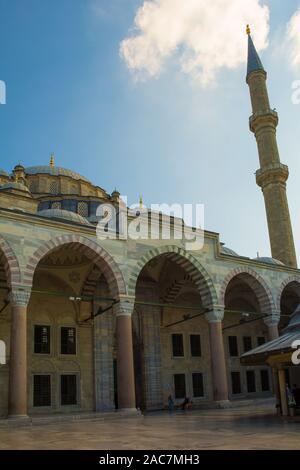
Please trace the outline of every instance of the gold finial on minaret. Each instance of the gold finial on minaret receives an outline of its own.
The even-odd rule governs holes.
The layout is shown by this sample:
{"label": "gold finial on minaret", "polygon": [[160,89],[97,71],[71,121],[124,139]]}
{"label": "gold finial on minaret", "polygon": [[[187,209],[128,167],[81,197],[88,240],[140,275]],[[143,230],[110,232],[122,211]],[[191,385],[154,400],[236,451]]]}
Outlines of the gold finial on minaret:
{"label": "gold finial on minaret", "polygon": [[140,208],[143,208],[143,200],[142,195],[140,195],[139,200],[139,204]]}
{"label": "gold finial on minaret", "polygon": [[50,159],[50,167],[54,167],[55,165],[55,158],[54,154],[51,154]]}
{"label": "gold finial on minaret", "polygon": [[246,30],[246,34],[249,35],[251,34],[251,30],[249,24],[247,24]]}

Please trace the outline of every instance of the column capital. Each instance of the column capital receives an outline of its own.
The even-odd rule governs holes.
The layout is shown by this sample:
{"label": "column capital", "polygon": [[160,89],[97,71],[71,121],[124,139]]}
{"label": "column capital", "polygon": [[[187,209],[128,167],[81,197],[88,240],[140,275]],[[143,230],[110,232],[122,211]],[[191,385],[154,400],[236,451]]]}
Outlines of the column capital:
{"label": "column capital", "polygon": [[12,306],[17,307],[25,307],[28,305],[31,294],[31,290],[26,289],[14,288],[10,291],[9,296],[9,300]]}
{"label": "column capital", "polygon": [[264,318],[264,322],[268,327],[273,326],[277,326],[279,324],[280,318],[280,314],[279,312],[275,312],[271,314],[273,315],[268,315],[268,316]]}
{"label": "column capital", "polygon": [[222,305],[212,305],[210,310],[209,312],[205,314],[205,317],[209,324],[210,323],[217,323],[222,321],[224,317],[224,306]]}
{"label": "column capital", "polygon": [[117,303],[115,307],[116,311],[116,315],[117,317],[126,316],[131,316],[133,312],[134,308],[135,301],[135,297],[129,296],[121,296],[118,303]]}

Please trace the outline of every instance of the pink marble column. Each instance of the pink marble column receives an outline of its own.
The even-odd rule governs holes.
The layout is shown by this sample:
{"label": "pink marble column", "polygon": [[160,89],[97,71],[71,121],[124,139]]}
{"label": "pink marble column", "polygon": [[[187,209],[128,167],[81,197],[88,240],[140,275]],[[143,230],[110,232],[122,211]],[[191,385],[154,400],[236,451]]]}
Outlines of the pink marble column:
{"label": "pink marble column", "polygon": [[117,370],[118,392],[118,406],[120,410],[127,411],[135,411],[136,409],[135,387],[134,366],[133,347],[132,324],[132,312],[135,304],[131,301],[122,300],[116,307],[116,324],[117,346]]}
{"label": "pink marble column", "polygon": [[27,308],[31,292],[23,290],[13,290],[10,294],[11,316],[11,328],[10,351],[9,376],[8,414],[10,418],[21,418],[27,416]]}
{"label": "pink marble column", "polygon": [[215,309],[205,316],[209,324],[210,347],[211,353],[212,376],[213,390],[213,395],[214,401],[218,402],[222,405],[228,403],[228,386],[226,365],[222,327],[222,322],[224,315],[224,309],[220,307]]}

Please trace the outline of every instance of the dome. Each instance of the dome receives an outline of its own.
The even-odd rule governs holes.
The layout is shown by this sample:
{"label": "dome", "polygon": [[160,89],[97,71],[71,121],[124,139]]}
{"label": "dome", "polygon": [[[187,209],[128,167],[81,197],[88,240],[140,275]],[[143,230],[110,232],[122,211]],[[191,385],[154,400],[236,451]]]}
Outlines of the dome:
{"label": "dome", "polygon": [[83,225],[91,225],[89,221],[85,218],[78,214],[77,213],[66,210],[58,209],[45,209],[47,210],[42,210],[37,212],[37,215],[47,218],[49,218],[67,220],[71,222]]}
{"label": "dome", "polygon": [[0,186],[0,190],[5,190],[12,189],[20,191],[24,191],[29,193],[30,192],[28,188],[23,184],[18,182],[10,182],[5,184],[4,184]]}
{"label": "dome", "polygon": [[4,176],[8,177],[9,176],[7,172],[5,170],[1,169],[0,170],[0,176]]}
{"label": "dome", "polygon": [[283,266],[284,264],[280,261],[274,258],[270,257],[258,257],[253,259],[255,261],[256,261],[269,264],[275,265],[279,265]]}
{"label": "dome", "polygon": [[221,249],[221,253],[224,254],[230,255],[233,256],[239,256],[236,252],[229,248],[224,246],[222,246]]}
{"label": "dome", "polygon": [[86,178],[77,173],[67,169],[60,167],[50,166],[44,165],[46,166],[34,166],[25,168],[25,173],[28,175],[45,174],[55,176],[66,176],[76,180],[81,180],[90,183],[90,181]]}

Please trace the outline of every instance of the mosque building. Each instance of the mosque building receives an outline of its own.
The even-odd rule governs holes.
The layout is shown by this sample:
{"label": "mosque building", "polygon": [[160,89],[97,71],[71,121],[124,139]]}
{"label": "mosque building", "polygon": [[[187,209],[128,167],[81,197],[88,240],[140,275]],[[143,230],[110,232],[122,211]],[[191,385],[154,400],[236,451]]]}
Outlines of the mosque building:
{"label": "mosque building", "polygon": [[[300,302],[300,274],[298,270],[286,192],[288,169],[280,160],[276,139],[278,115],[270,106],[266,83],[267,76],[254,45],[248,28],[248,60],[247,81],[250,91],[252,107],[250,127],[257,141],[260,166],[255,178],[264,195],[272,257],[249,258],[236,253],[222,244],[218,234],[205,230],[203,249],[189,250],[185,242],[172,235],[168,241],[159,236],[154,239],[134,239],[121,237],[102,239],[97,236],[98,206],[104,203],[119,208],[120,194],[116,191],[110,194],[78,173],[56,166],[53,156],[49,165],[28,167],[18,164],[10,174],[0,170],[0,339],[5,347],[6,364],[0,363],[0,416],[19,419],[40,414],[122,410],[126,411],[164,409],[170,394],[178,405],[188,396],[196,407],[224,407],[237,400],[271,397],[273,393],[272,371],[267,364],[241,364],[240,355],[277,337]],[[300,385],[299,369],[290,367],[291,381]],[[163,220],[161,216],[157,222],[157,231],[160,236]],[[181,222],[173,219],[173,226]]]}

